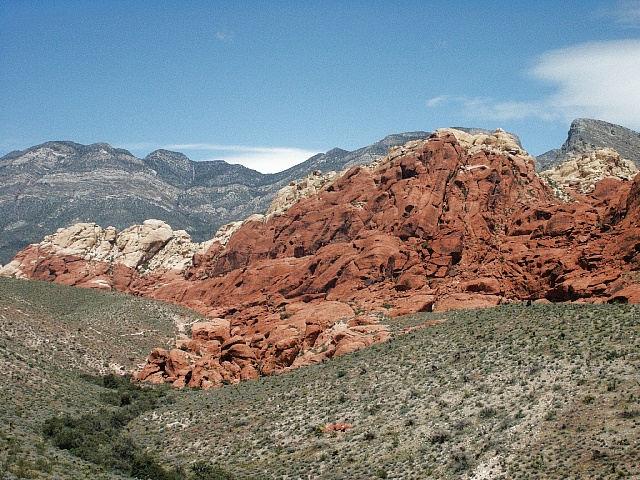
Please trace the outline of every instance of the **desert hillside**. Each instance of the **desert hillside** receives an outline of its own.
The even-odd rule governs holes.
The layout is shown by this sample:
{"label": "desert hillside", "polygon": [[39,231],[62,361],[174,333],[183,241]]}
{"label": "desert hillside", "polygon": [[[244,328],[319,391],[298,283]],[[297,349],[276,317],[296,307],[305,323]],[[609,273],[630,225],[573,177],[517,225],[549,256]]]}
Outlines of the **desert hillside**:
{"label": "desert hillside", "polygon": [[[635,305],[511,304],[490,309],[419,314],[385,320],[394,338],[385,343],[306,368],[212,390],[178,389],[147,385],[143,391],[153,394],[148,408],[131,413],[123,399],[139,398],[139,394],[96,375],[107,373],[105,352],[125,363],[142,361],[151,345],[161,345],[173,338],[177,323],[199,320],[186,310],[142,298],[44,283],[0,279],[0,352],[5,379],[0,394],[0,472],[4,478],[115,479],[132,478],[109,463],[109,452],[125,439],[132,450],[145,453],[166,472],[151,478],[346,478],[523,478],[636,478],[640,473],[638,431],[640,427],[639,368],[640,313]],[[126,419],[119,436],[106,441],[92,463],[55,446],[43,429],[55,419],[68,418],[70,426],[103,418]],[[199,464],[215,465],[218,477],[193,473]],[[182,468],[182,476],[168,477]],[[105,340],[113,344],[105,351]]]}

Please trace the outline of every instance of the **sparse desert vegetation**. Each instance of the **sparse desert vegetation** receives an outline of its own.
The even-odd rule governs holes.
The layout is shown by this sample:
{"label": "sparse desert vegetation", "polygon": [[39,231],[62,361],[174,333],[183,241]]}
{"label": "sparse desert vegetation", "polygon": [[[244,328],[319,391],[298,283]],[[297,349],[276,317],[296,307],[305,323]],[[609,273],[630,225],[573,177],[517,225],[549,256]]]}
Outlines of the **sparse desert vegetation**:
{"label": "sparse desert vegetation", "polygon": [[[127,437],[167,470],[183,468],[191,476],[199,468],[230,473],[236,478],[632,478],[640,476],[640,307],[632,305],[517,304],[490,309],[420,314],[386,320],[397,336],[386,343],[295,371],[207,391],[166,389],[153,408],[143,411],[121,428]],[[89,358],[103,346],[101,335],[70,341],[71,334],[91,326],[113,337],[112,356],[131,354],[131,365],[143,360],[150,347],[172,339],[174,315],[195,315],[188,311],[142,298],[2,279],[0,352],[3,376],[0,446],[0,478],[130,478],[123,474],[78,458],[42,434],[45,422],[53,417],[93,415],[103,409],[114,411],[113,391],[86,374],[101,374],[98,362]],[[150,329],[154,324],[158,337],[120,337],[119,329]],[[57,351],[68,345],[65,355],[49,354],[31,339],[49,339],[48,350]],[[402,330],[435,319],[446,321],[402,334]],[[327,431],[323,427],[343,421],[352,425],[344,431]],[[97,326],[100,311],[119,312]]]}

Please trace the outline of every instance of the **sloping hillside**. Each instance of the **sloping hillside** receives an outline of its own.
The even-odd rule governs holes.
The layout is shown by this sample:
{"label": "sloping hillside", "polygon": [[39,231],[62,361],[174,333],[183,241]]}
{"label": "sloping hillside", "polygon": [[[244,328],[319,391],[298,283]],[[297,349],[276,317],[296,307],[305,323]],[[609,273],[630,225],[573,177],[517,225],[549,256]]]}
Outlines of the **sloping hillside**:
{"label": "sloping hillside", "polygon": [[[146,450],[164,467],[187,467],[197,461],[215,464],[239,478],[477,478],[558,478],[634,478],[640,474],[640,398],[636,389],[640,378],[640,311],[633,305],[573,305],[511,304],[490,309],[421,314],[385,320],[394,336],[390,341],[302,369],[207,391],[193,389],[157,391],[160,403],[124,426],[133,442]],[[101,409],[117,412],[113,390],[87,375],[103,372],[102,344],[112,341],[111,356],[125,355],[125,362],[136,363],[150,343],[161,344],[173,337],[175,317],[191,322],[198,319],[192,313],[146,299],[35,282],[0,279],[0,357],[5,380],[0,391],[0,472],[4,478],[129,478],[104,466],[100,467],[54,447],[41,431],[46,421],[61,414],[89,418]],[[130,335],[143,327],[151,336]]]}
{"label": "sloping hillside", "polygon": [[[394,331],[439,319],[446,321],[394,337],[391,341],[323,363],[280,375],[204,392],[185,389],[175,403],[138,419],[132,429],[140,443],[159,448],[167,462],[179,462],[195,458],[213,460],[240,478],[372,478],[495,479],[634,478],[640,475],[640,398],[637,387],[640,376],[640,309],[627,305],[532,305],[518,304],[483,310],[420,314],[388,321]],[[343,422],[351,425],[343,432],[325,428]]]}
{"label": "sloping hillside", "polygon": [[130,371],[143,362],[150,348],[160,345],[174,344],[183,326],[202,320],[201,316],[182,308],[146,299],[110,292],[101,292],[63,287],[53,283],[0,279],[0,374],[3,380],[0,392],[0,478],[115,478],[99,469],[52,447],[41,437],[44,420],[62,414],[78,415],[109,406],[104,396],[107,390],[90,377],[111,372],[123,373]]}
{"label": "sloping hillside", "polygon": [[60,232],[24,250],[0,273],[95,288],[109,288],[177,303],[210,316],[211,320],[191,329],[192,338],[169,349],[153,350],[139,379],[205,388],[304,366],[383,342],[390,334],[381,318],[406,313],[482,307],[523,300],[603,302],[638,302],[640,290],[636,273],[640,267],[637,193],[640,188],[640,178],[600,177],[591,193],[581,193],[568,184],[564,193],[574,201],[562,202],[534,171],[534,159],[524,152],[513,137],[500,130],[489,135],[442,129],[425,139],[392,149],[385,158],[366,166],[356,167],[275,215],[250,219],[225,241],[214,241],[200,250],[185,246],[166,224],[149,221],[118,234],[87,223]]}

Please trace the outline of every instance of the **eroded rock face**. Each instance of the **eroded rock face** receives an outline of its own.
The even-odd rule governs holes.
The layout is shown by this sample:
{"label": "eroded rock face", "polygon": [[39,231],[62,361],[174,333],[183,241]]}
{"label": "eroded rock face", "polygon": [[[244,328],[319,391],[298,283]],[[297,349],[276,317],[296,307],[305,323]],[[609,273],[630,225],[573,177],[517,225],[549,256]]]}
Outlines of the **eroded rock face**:
{"label": "eroded rock face", "polygon": [[[139,379],[205,388],[290,369],[363,348],[390,337],[380,319],[387,315],[490,306],[517,300],[576,301],[637,301],[640,297],[635,272],[640,269],[640,199],[640,179],[603,178],[586,194],[567,184],[573,201],[563,203],[534,172],[534,160],[505,132],[472,135],[451,129],[438,131],[429,138],[392,149],[383,160],[366,167],[356,167],[275,215],[244,222],[223,242],[214,240],[206,251],[198,246],[188,262],[159,262],[175,268],[144,269],[89,256],[81,249],[55,253],[49,245],[34,245],[20,253],[12,263],[13,274],[74,285],[95,287],[91,279],[99,278],[103,286],[178,303],[210,316],[211,322],[192,326],[192,337],[179,343],[182,354],[154,350]],[[88,228],[89,243],[101,245],[108,241]],[[144,263],[149,267],[171,240]],[[157,242],[141,242],[155,250]]]}
{"label": "eroded rock face", "polygon": [[[30,254],[24,257],[19,254],[15,259],[0,270],[0,276],[12,276],[20,278],[43,277],[63,283],[72,284],[82,283],[86,280],[93,284],[88,286],[113,288],[113,271],[115,267],[123,267],[139,274],[177,270],[182,271],[191,266],[194,255],[199,252],[204,253],[212,242],[196,243],[192,242],[190,236],[182,230],[173,231],[170,226],[160,220],[146,220],[143,224],[130,227],[118,233],[113,227],[104,228],[92,223],[80,223],[45,237],[41,243],[27,248]],[[41,257],[57,258],[62,261],[40,263],[31,259],[34,255]]]}

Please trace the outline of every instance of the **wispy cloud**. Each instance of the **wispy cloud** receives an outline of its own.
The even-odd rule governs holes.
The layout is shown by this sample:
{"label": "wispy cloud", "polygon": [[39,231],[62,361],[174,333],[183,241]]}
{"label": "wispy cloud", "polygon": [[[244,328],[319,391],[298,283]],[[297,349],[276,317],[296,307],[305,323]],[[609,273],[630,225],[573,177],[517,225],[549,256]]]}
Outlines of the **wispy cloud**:
{"label": "wispy cloud", "polygon": [[127,143],[118,143],[116,148],[121,148],[129,150],[138,152],[143,151],[149,151],[153,150],[157,148],[157,144],[152,142],[131,142]]}
{"label": "wispy cloud", "polygon": [[427,107],[438,108],[446,105],[455,106],[468,118],[491,120],[520,120],[535,118],[547,121],[558,120],[567,121],[577,117],[591,117],[622,124],[633,129],[640,129],[640,82],[637,77],[640,70],[640,39],[587,43],[547,52],[536,59],[532,68],[526,73],[534,80],[554,87],[554,93],[538,99],[496,99],[492,97],[477,97],[442,95],[426,100]]}
{"label": "wispy cloud", "polygon": [[612,9],[606,11],[606,16],[612,17],[619,25],[627,27],[640,28],[640,0],[618,0]]}
{"label": "wispy cloud", "polygon": [[224,30],[218,30],[215,35],[217,39],[225,43],[229,43],[233,42],[234,38],[235,38],[234,33],[226,29],[222,29]]}
{"label": "wispy cloud", "polygon": [[428,99],[425,104],[429,107],[434,107],[450,102],[453,98],[449,95],[441,95]]}
{"label": "wispy cloud", "polygon": [[537,79],[556,85],[556,93],[543,101],[563,113],[565,117],[589,116],[612,121],[637,128],[640,124],[640,82],[637,77],[640,70],[640,40],[626,40],[588,43],[549,52],[541,56],[530,72]]}
{"label": "wispy cloud", "polygon": [[426,103],[428,107],[432,108],[443,107],[448,105],[454,108],[458,108],[463,116],[470,119],[488,119],[501,121],[508,120],[523,120],[530,117],[540,118],[546,120],[552,120],[557,119],[560,114],[551,106],[543,103],[522,101],[505,101],[501,102],[491,97],[475,97],[444,95],[429,99]]}
{"label": "wispy cloud", "polygon": [[303,162],[318,152],[298,148],[284,147],[261,147],[237,145],[230,145],[198,143],[190,144],[175,144],[167,145],[161,148],[182,152],[190,156],[189,152],[197,153],[200,160],[223,160],[232,164],[240,164],[263,173],[276,173]]}

